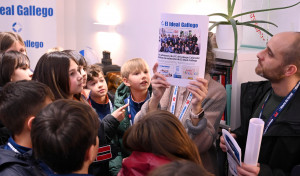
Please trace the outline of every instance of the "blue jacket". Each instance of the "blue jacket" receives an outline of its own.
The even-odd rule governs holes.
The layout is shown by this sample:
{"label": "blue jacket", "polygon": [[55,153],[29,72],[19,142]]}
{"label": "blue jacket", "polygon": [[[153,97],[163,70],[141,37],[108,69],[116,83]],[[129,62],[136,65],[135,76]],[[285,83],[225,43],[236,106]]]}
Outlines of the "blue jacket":
{"label": "blue jacket", "polygon": [[32,154],[32,150],[29,151],[23,154],[19,154],[9,150],[3,149],[3,145],[0,148],[0,175],[6,176],[46,176],[46,175],[40,167],[37,161],[33,158]]}

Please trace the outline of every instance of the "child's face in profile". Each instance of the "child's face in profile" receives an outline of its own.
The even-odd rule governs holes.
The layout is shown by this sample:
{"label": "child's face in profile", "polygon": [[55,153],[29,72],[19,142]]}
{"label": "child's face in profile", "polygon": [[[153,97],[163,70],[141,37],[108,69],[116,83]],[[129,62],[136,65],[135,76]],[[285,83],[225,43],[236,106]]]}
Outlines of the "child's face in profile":
{"label": "child's face in profile", "polygon": [[106,82],[104,77],[103,74],[99,74],[99,76],[97,77],[93,77],[93,80],[92,81],[88,81],[87,84],[87,88],[91,90],[91,96],[93,97],[102,98],[100,97],[105,97],[107,93],[108,90]]}
{"label": "child's face in profile", "polygon": [[11,77],[11,81],[27,80],[31,80],[32,78],[32,76],[33,74],[28,65],[24,65],[20,67],[15,69]]}
{"label": "child's face in profile", "polygon": [[74,61],[70,59],[69,75],[70,93],[72,95],[76,94],[81,93],[81,92],[83,89],[83,82],[82,77],[78,70],[78,66]]}
{"label": "child's face in profile", "polygon": [[146,68],[142,70],[135,70],[134,72],[130,73],[127,80],[124,81],[126,82],[125,84],[130,87],[130,88],[138,91],[142,91],[147,90],[150,85],[150,74],[148,68]]}

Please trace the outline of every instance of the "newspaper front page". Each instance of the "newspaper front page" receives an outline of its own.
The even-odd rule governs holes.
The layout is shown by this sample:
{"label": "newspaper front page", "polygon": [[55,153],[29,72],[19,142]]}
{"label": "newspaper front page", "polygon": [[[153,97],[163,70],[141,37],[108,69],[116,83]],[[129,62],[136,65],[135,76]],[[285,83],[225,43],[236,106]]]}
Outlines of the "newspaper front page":
{"label": "newspaper front page", "polygon": [[203,78],[205,73],[206,53],[207,49],[208,29],[208,22],[209,24],[208,16],[200,15],[191,15],[169,14],[161,14],[161,22],[159,31],[158,54],[158,62],[159,66],[157,71],[162,74],[166,77],[168,82],[172,85],[186,87],[191,80],[195,80],[198,76],[199,77]]}

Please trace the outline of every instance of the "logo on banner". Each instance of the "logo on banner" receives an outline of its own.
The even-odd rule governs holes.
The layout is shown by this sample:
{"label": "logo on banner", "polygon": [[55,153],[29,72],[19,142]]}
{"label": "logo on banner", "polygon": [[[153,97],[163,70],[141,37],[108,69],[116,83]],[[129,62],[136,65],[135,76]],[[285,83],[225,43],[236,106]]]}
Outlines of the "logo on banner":
{"label": "logo on banner", "polygon": [[13,22],[12,29],[13,31],[18,33],[22,31],[22,26],[19,22],[15,22],[14,24]]}

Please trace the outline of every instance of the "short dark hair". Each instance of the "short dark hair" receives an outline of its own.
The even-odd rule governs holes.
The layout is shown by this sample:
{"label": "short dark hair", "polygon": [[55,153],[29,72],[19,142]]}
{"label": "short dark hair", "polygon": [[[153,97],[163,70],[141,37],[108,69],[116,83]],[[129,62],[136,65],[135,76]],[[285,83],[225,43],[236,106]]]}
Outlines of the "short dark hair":
{"label": "short dark hair", "polygon": [[289,48],[288,46],[288,50],[286,50],[283,54],[284,58],[285,56],[284,63],[284,64],[289,65],[287,64],[292,64],[296,65],[296,66],[298,70],[296,74],[299,78],[300,76],[300,58],[299,60],[300,54],[300,32],[293,32],[295,38],[293,42],[293,44],[292,42]]}
{"label": "short dark hair", "polygon": [[96,145],[96,139],[100,122],[96,113],[89,105],[78,101],[66,99],[61,99],[50,104],[39,113],[33,121],[31,132],[31,137],[35,156],[39,159],[43,160],[51,169],[60,174],[71,173],[81,169],[83,165],[86,152],[91,145]]}
{"label": "short dark hair", "polygon": [[164,176],[211,176],[214,174],[212,174],[205,170],[206,169],[202,166],[193,162],[185,160],[177,160],[161,166],[150,172],[148,176],[159,176],[163,175]]}
{"label": "short dark hair", "polygon": [[25,55],[17,51],[7,51],[9,52],[4,52],[0,53],[0,86],[4,86],[6,83],[10,82],[12,76],[15,70],[16,69],[25,66],[30,67],[30,62],[29,58]]}
{"label": "short dark hair", "polygon": [[87,82],[89,81],[93,81],[94,77],[99,77],[100,74],[104,76],[103,70],[102,70],[101,66],[97,65],[98,64],[94,64],[87,67]]}
{"label": "short dark hair", "polygon": [[49,87],[42,83],[34,81],[22,80],[23,81],[10,82],[5,85],[0,93],[0,118],[3,124],[10,130],[13,135],[17,135],[21,133],[23,129],[26,119],[31,116],[35,116],[45,105],[46,97],[54,101],[54,96]]}
{"label": "short dark hair", "polygon": [[171,160],[175,160],[186,159],[197,163],[202,164],[198,150],[196,146],[192,140],[191,140],[182,124],[178,119],[178,118],[171,113],[167,111],[158,110],[156,111],[152,111],[146,115],[139,121],[128,129],[125,133],[123,137],[123,144],[125,148],[131,151],[148,152],[167,157]]}
{"label": "short dark hair", "polygon": [[70,95],[69,74],[70,60],[73,60],[77,65],[77,61],[68,54],[58,51],[54,51],[56,52],[45,53],[39,60],[35,68],[32,79],[43,83],[49,86],[53,93],[54,93],[55,99],[57,99],[68,98]]}
{"label": "short dark hair", "polygon": [[15,42],[19,42],[22,46],[25,46],[24,42],[20,35],[16,33],[12,32],[0,32],[0,51],[5,51],[11,47]]}

